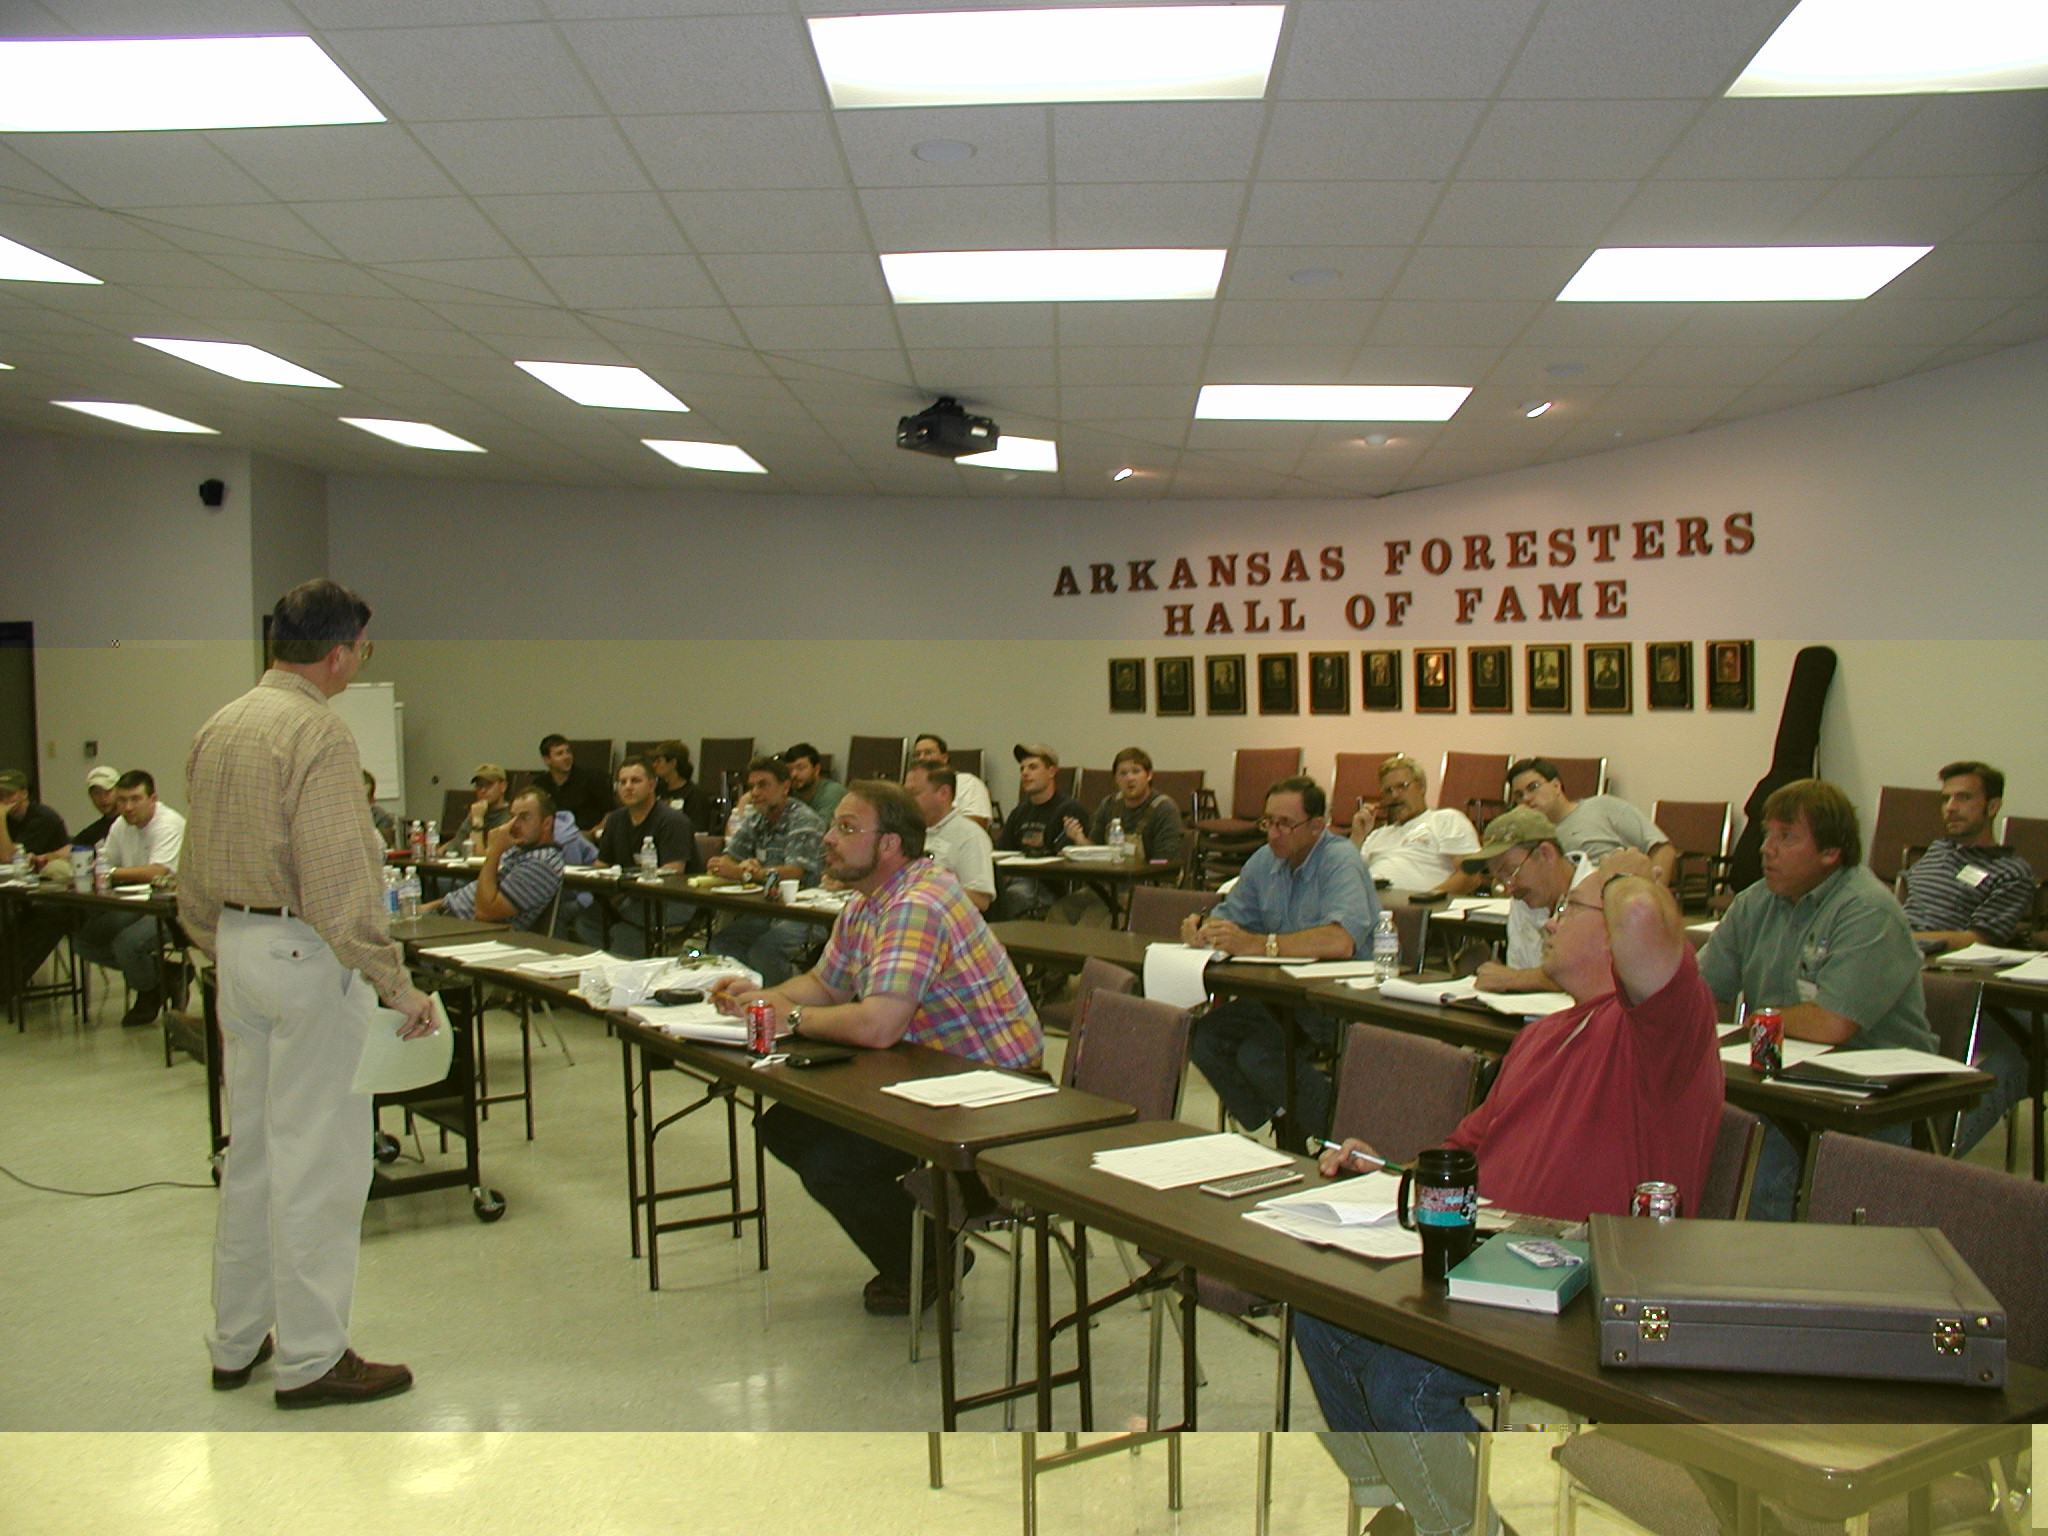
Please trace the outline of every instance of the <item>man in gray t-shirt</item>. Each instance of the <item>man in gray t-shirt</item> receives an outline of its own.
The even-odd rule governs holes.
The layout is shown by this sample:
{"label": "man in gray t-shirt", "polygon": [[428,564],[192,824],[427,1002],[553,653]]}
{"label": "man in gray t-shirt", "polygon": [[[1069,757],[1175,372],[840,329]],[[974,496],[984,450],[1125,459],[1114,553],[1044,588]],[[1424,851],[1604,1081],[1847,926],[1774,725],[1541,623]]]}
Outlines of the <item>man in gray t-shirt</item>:
{"label": "man in gray t-shirt", "polygon": [[1568,853],[1582,853],[1595,861],[1620,848],[1634,848],[1649,856],[1656,880],[1667,887],[1673,882],[1680,854],[1667,836],[1635,806],[1617,796],[1601,794],[1574,801],[1565,794],[1558,768],[1546,760],[1529,757],[1510,766],[1507,777],[1510,798],[1541,813],[1554,824],[1560,845]]}

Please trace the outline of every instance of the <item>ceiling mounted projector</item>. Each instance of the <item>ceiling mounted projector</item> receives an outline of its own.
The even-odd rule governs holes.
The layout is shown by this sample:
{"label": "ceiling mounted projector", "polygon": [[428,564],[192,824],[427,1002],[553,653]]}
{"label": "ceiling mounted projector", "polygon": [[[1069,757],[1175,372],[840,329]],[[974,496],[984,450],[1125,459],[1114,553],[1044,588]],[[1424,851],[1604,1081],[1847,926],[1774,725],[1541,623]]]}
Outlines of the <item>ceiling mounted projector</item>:
{"label": "ceiling mounted projector", "polygon": [[990,418],[969,415],[953,396],[941,396],[923,412],[899,418],[896,441],[899,448],[953,459],[993,450],[1001,437],[996,423]]}

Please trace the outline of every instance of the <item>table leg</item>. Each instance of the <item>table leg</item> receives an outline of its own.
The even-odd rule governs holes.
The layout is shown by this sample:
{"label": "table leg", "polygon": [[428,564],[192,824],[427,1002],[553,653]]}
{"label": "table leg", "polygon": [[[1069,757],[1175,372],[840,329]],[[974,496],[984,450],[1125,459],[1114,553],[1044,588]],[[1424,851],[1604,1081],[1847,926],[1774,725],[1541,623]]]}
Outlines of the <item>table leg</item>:
{"label": "table leg", "polygon": [[756,1196],[757,1260],[759,1269],[764,1272],[769,1268],[768,1211],[765,1192],[765,1152],[760,1133],[763,1097],[757,1092],[752,1099],[751,1116]]}
{"label": "table leg", "polygon": [[470,983],[471,1007],[475,1039],[476,1075],[478,1096],[483,1102],[481,1113],[484,1120],[488,1120],[489,1106],[488,1063],[483,1016],[484,1002],[483,984],[480,978],[472,978]]}
{"label": "table leg", "polygon": [[1306,1151],[1305,1132],[1300,1124],[1297,1100],[1296,1066],[1298,1051],[1297,1033],[1298,1027],[1294,1009],[1283,1005],[1269,1005],[1269,1010],[1280,1023],[1283,1046],[1283,1089],[1284,1125],[1275,1127],[1275,1143],[1280,1150],[1300,1154]]}
{"label": "table leg", "polygon": [[633,1074],[634,1049],[630,1040],[621,1035],[625,1144],[629,1199],[628,1207],[631,1256],[636,1259],[641,1256],[639,1208],[638,1149]]}
{"label": "table leg", "polygon": [[1183,1316],[1181,1333],[1183,1386],[1183,1422],[1180,1428],[1191,1432],[1197,1428],[1198,1361],[1196,1348],[1197,1310],[1197,1276],[1192,1269],[1183,1267],[1177,1279]]}
{"label": "table leg", "polygon": [[[946,1170],[934,1168],[933,1188],[935,1284],[937,1288],[937,1325],[939,1334],[943,1429],[950,1432],[957,1428],[957,1405],[954,1327],[954,1273],[952,1231],[950,1224],[951,1176]],[[913,1212],[913,1220],[923,1219]]]}
{"label": "table leg", "polygon": [[1088,1245],[1086,1229],[1077,1224],[1074,1230],[1074,1255],[1076,1298],[1076,1336],[1080,1427],[1084,1432],[1093,1431],[1092,1365],[1092,1321],[1087,1259]]}
{"label": "table leg", "polygon": [[656,1124],[652,1102],[652,1072],[650,1059],[643,1047],[640,1064],[640,1134],[646,1227],[645,1238],[650,1290],[659,1290],[658,1253],[658,1203],[655,1192],[659,1189],[655,1155]]}
{"label": "table leg", "polygon": [[[1932,1485],[1923,1485],[1910,1490],[1907,1495],[1908,1523],[1908,1536],[1932,1536],[1933,1527],[1932,1512]],[[1868,1514],[1862,1517],[1866,1533],[1868,1528]]]}
{"label": "table leg", "polygon": [[1049,1431],[1052,1426],[1052,1344],[1050,1215],[1043,1211],[1033,1213],[1035,1265],[1034,1283],[1035,1327],[1035,1380],[1039,1430]]}
{"label": "table leg", "polygon": [[1756,1489],[1741,1485],[1737,1490],[1737,1536],[1761,1536],[1761,1499]]}

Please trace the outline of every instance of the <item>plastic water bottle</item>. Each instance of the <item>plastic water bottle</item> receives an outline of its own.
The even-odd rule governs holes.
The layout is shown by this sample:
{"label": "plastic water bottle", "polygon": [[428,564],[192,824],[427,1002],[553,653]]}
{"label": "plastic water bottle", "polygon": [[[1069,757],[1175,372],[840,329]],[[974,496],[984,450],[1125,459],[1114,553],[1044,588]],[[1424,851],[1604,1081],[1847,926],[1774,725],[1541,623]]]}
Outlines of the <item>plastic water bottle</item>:
{"label": "plastic water bottle", "polygon": [[405,920],[419,917],[421,894],[421,883],[416,869],[408,869],[403,876],[399,889],[399,916]]}
{"label": "plastic water bottle", "polygon": [[30,856],[26,847],[17,841],[12,860],[12,877],[16,882],[24,884],[29,883],[31,876]]}
{"label": "plastic water bottle", "polygon": [[415,858],[423,858],[427,856],[425,823],[415,818],[409,823],[408,844]]}
{"label": "plastic water bottle", "polygon": [[101,843],[94,849],[92,887],[97,894],[108,894],[112,888],[112,879],[113,865],[105,844]]}
{"label": "plastic water bottle", "polygon": [[89,892],[93,887],[95,853],[91,847],[81,844],[71,848],[72,881],[74,892]]}
{"label": "plastic water bottle", "polygon": [[1400,940],[1391,911],[1383,910],[1380,914],[1373,938],[1373,956],[1376,980],[1383,983],[1397,977],[1400,967]]}
{"label": "plastic water bottle", "polygon": [[636,863],[641,877],[649,879],[655,878],[659,859],[653,840],[650,836],[644,838],[636,854]]}
{"label": "plastic water bottle", "polygon": [[1113,860],[1123,860],[1128,852],[1124,827],[1120,817],[1113,817],[1108,826],[1108,845],[1112,852]]}
{"label": "plastic water bottle", "polygon": [[426,823],[422,857],[429,858],[437,856],[441,846],[438,819],[429,819]]}
{"label": "plastic water bottle", "polygon": [[383,871],[387,912],[394,917],[398,915],[400,903],[399,888],[401,881],[401,874],[396,868],[387,866]]}

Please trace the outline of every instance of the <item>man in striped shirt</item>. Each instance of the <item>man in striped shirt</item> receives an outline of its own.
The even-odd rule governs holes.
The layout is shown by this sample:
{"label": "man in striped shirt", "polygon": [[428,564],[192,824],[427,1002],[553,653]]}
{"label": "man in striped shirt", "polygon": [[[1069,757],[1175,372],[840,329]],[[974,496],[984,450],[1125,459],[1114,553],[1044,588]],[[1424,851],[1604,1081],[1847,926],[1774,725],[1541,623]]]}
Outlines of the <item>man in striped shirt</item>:
{"label": "man in striped shirt", "polygon": [[543,931],[561,885],[564,865],[563,852],[552,844],[555,813],[551,798],[542,789],[528,788],[513,799],[510,820],[493,827],[487,836],[483,865],[475,882],[461,886],[427,907],[459,917],[508,922],[524,931]]}
{"label": "man in striped shirt", "polygon": [[[1036,1067],[1043,1051],[1040,1025],[1013,964],[953,875],[924,856],[924,818],[915,800],[900,785],[860,780],[849,787],[824,838],[825,872],[853,893],[815,969],[762,992],[725,980],[712,989],[721,1011],[737,1017],[757,997],[774,1005],[779,1028],[807,1036],[877,1049],[908,1040],[1004,1069]],[[760,1137],[770,1152],[799,1173],[808,1193],[828,1210],[878,1270],[864,1290],[865,1309],[880,1316],[908,1313],[913,1202],[900,1183],[916,1159],[778,1103],[761,1119]],[[935,1247],[926,1245],[927,1282],[935,1270]],[[936,1296],[929,1282],[922,1291],[928,1305]]]}

